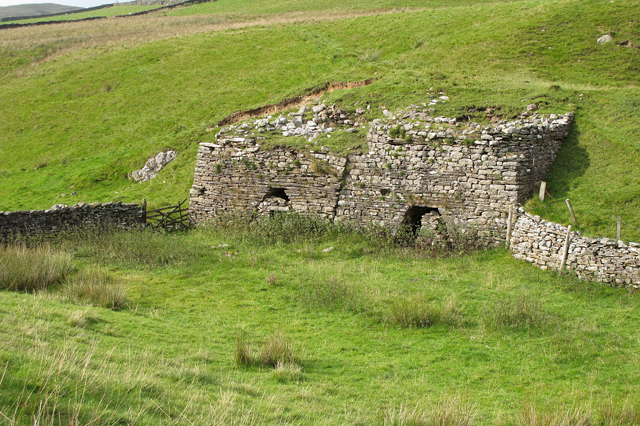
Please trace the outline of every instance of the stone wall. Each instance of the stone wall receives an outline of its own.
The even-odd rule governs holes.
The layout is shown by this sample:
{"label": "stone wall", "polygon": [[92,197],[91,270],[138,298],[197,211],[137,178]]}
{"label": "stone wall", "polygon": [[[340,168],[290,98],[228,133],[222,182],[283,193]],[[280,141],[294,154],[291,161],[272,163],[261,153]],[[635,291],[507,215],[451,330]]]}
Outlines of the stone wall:
{"label": "stone wall", "polygon": [[[605,238],[591,238],[583,236],[578,232],[571,231],[566,262],[566,268],[575,272],[579,278],[592,280],[607,283],[614,286],[640,288],[640,243],[626,243]],[[568,229],[561,225],[543,220],[538,216],[533,216],[520,209],[521,216],[516,223],[510,241],[510,246],[514,257],[531,263],[543,269],[560,269],[563,251]]]}
{"label": "stone wall", "polygon": [[[218,144],[208,143],[200,143],[194,178],[194,184],[190,192],[190,210],[192,218],[198,223],[225,212],[246,210],[267,213],[271,210],[291,210],[333,219],[341,187],[340,181],[345,170],[347,159],[341,157],[312,152],[305,153],[290,149],[278,149],[262,151],[253,138],[219,139]],[[278,207],[269,209],[270,204]]]}
{"label": "stone wall", "polygon": [[144,215],[142,207],[137,204],[124,204],[120,202],[102,204],[98,203],[87,204],[82,202],[73,206],[57,205],[48,210],[16,211],[0,212],[0,241],[8,241],[18,236],[26,236],[50,234],[65,230],[76,228],[85,228],[99,226],[113,226],[124,229],[128,229],[144,225]]}
{"label": "stone wall", "polygon": [[[329,152],[326,148],[320,152],[281,148],[262,150],[259,145],[260,136],[252,133],[249,125],[241,124],[242,137],[232,137],[225,128],[219,133],[216,143],[202,143],[198,153],[193,186],[190,193],[190,215],[198,223],[226,211],[252,211],[263,214],[273,211],[291,210],[333,219],[371,222],[396,229],[401,223],[433,228],[432,216],[440,216],[444,222],[477,232],[488,244],[503,240],[506,227],[506,212],[510,205],[518,205],[531,195],[536,183],[542,179],[555,159],[564,138],[568,135],[573,117],[572,113],[548,117],[524,117],[516,121],[483,128],[475,123],[462,126],[445,117],[430,117],[424,111],[407,112],[401,119],[373,120],[367,135],[367,152],[350,154],[346,158]],[[295,114],[301,128],[312,126],[315,130],[322,118],[317,116],[305,124],[300,114]],[[258,133],[264,125],[279,128],[279,118],[272,123],[255,122]],[[310,138],[318,137],[317,131]]]}

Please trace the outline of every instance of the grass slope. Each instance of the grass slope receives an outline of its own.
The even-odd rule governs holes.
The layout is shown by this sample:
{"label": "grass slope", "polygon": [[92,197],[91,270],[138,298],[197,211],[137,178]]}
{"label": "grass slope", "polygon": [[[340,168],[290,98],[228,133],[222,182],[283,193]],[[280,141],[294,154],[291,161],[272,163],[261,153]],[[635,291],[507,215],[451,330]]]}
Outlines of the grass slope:
{"label": "grass slope", "polygon": [[41,3],[39,4],[27,4],[10,6],[0,7],[0,19],[15,17],[22,17],[42,15],[71,12],[82,9],[81,7],[68,6],[50,3]]}
{"label": "grass slope", "polygon": [[162,6],[156,5],[136,6],[118,5],[110,7],[84,12],[78,12],[60,15],[13,21],[7,21],[0,23],[0,27],[4,24],[23,24],[39,22],[58,21],[71,21],[97,17],[111,17],[136,13],[149,10],[155,9]]}
{"label": "grass slope", "polygon": [[[39,401],[60,405],[63,423],[68,415],[84,425],[100,416],[99,424],[383,424],[385,417],[406,407],[430,410],[439,402],[458,398],[478,405],[478,424],[525,424],[519,419],[529,406],[548,413],[578,408],[590,413],[593,425],[625,406],[633,412],[638,403],[638,295],[566,278],[516,262],[505,250],[441,259],[427,259],[410,250],[382,248],[359,236],[329,234],[311,238],[282,233],[293,242],[205,228],[184,234],[165,235],[149,233],[86,236],[53,245],[73,254],[77,267],[94,269],[97,263],[115,272],[126,288],[129,308],[119,311],[62,303],[63,287],[38,295],[0,293],[0,364],[7,369],[0,390],[0,412],[11,418],[14,409],[29,416]],[[234,364],[236,337],[242,331],[254,352],[273,332],[287,335],[299,364],[298,370]],[[417,303],[440,307],[454,305],[455,320],[427,328],[402,328],[386,320],[397,304],[412,307]]]}
{"label": "grass slope", "polygon": [[[358,101],[394,108],[425,100],[429,86],[445,90],[454,100],[436,113],[461,114],[471,105],[495,105],[513,113],[532,101],[540,103],[544,112],[576,111],[576,126],[549,179],[550,192],[555,199],[572,198],[580,219],[581,229],[589,233],[611,235],[615,230],[610,216],[621,214],[624,221],[638,228],[639,148],[633,112],[638,102],[637,73],[640,67],[639,50],[611,44],[600,46],[594,40],[603,33],[615,34],[615,40],[638,40],[638,23],[629,18],[639,7],[633,2],[522,1],[502,3],[475,3],[344,19],[335,18],[327,23],[280,24],[278,20],[252,28],[253,17],[244,28],[99,48],[77,49],[25,68],[20,51],[4,51],[14,60],[0,81],[3,120],[0,129],[4,137],[0,167],[6,191],[0,209],[42,208],[61,201],[60,194],[78,191],[78,196],[64,202],[150,199],[153,204],[168,203],[187,196],[197,143],[212,138],[204,130],[230,112],[277,101],[322,82],[331,80],[354,81],[374,76],[383,77],[374,85],[344,93],[335,92],[330,98],[350,103]],[[165,148],[177,149],[181,154],[159,178],[139,186],[126,180],[126,173],[142,166],[147,158]],[[569,218],[560,201],[530,208],[566,224]],[[215,2],[198,7],[243,7],[246,15],[250,5],[239,2]],[[46,39],[39,48],[56,52],[59,41]],[[639,231],[627,226],[624,239],[640,239]],[[254,5],[271,12],[268,2]],[[169,22],[190,17],[162,17]],[[311,6],[300,3],[298,9]]]}

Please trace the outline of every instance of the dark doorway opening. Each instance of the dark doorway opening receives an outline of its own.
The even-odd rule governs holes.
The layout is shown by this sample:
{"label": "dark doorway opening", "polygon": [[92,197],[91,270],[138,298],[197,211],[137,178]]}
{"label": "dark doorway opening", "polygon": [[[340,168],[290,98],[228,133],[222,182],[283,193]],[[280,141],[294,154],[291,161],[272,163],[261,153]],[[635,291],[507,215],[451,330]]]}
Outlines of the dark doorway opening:
{"label": "dark doorway opening", "polygon": [[408,234],[408,236],[415,239],[422,226],[422,219],[424,215],[429,214],[436,216],[440,216],[440,213],[438,209],[433,207],[421,206],[414,205],[409,207],[405,213],[401,226],[404,232]]}
{"label": "dark doorway opening", "polygon": [[268,199],[269,198],[280,198],[289,201],[289,197],[286,193],[284,188],[269,188],[263,199],[264,200]]}

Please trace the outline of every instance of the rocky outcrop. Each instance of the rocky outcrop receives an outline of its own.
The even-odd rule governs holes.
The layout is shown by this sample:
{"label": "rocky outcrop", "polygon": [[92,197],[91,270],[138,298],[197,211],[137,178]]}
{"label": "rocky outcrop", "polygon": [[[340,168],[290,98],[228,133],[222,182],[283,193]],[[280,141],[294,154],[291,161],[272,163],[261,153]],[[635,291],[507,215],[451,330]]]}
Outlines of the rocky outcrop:
{"label": "rocky outcrop", "polygon": [[129,174],[128,178],[140,183],[147,181],[156,177],[165,166],[176,158],[177,154],[175,151],[170,150],[168,151],[159,153],[153,157],[149,158],[142,169],[134,171]]}

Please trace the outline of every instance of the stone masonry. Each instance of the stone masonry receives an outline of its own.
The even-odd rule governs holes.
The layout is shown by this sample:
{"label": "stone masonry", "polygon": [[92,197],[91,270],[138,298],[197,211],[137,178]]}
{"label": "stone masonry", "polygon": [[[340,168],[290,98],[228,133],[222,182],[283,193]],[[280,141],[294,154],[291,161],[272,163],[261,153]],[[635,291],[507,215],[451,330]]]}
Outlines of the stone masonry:
{"label": "stone masonry", "polygon": [[120,202],[102,203],[80,203],[70,207],[65,205],[56,205],[48,210],[14,211],[0,212],[0,241],[9,241],[18,236],[28,236],[50,234],[70,229],[103,226],[111,226],[126,229],[144,225],[144,215],[142,207],[137,204],[124,204]]}
{"label": "stone masonry", "polygon": [[[572,231],[569,240],[568,253],[566,261],[566,269],[574,271],[579,278],[603,282],[614,286],[640,288],[640,244],[631,242],[627,244],[623,242],[605,238],[589,238]],[[537,216],[529,215],[520,208],[520,217],[515,226],[511,236],[510,243],[511,250],[515,258],[529,262],[543,269],[549,269],[556,270],[560,268],[563,251],[568,229],[562,225],[546,221]]]}
{"label": "stone masonry", "polygon": [[[518,120],[485,128],[475,123],[461,125],[454,119],[429,116],[426,111],[414,109],[401,115],[371,122],[367,136],[367,152],[339,156],[322,149],[318,151],[284,148],[261,150],[259,138],[246,123],[239,126],[240,136],[224,129],[218,134],[216,143],[200,143],[190,201],[190,213],[195,222],[203,222],[224,212],[249,211],[259,214],[290,210],[332,219],[370,222],[396,229],[401,223],[434,229],[434,218],[477,234],[489,245],[505,240],[506,212],[510,205],[517,206],[530,196],[537,182],[545,176],[570,128],[573,114],[545,117],[524,115]],[[294,133],[292,128],[285,129],[279,116],[272,124],[258,119],[256,129],[270,126]],[[315,108],[311,128],[324,126],[321,108]],[[300,111],[296,116],[300,128],[310,128]]]}

